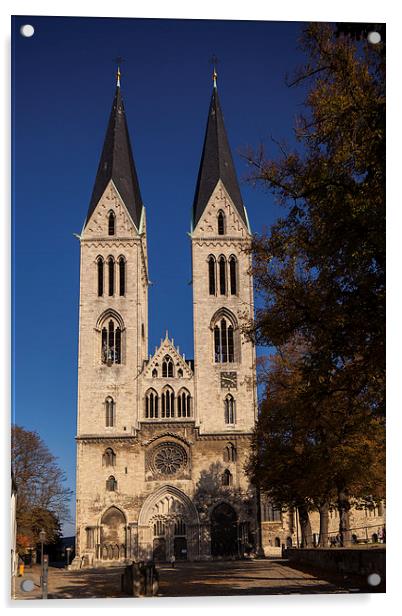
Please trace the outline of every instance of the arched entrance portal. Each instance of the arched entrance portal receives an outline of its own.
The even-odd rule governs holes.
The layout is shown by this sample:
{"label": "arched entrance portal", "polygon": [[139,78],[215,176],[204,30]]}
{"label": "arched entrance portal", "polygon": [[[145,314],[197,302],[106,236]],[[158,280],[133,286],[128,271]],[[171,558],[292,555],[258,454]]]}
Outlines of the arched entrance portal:
{"label": "arched entrance portal", "polygon": [[172,486],[164,486],[148,497],[141,510],[138,522],[139,537],[138,556],[141,559],[151,558],[158,562],[167,561],[174,555],[176,560],[196,560],[199,555],[199,521],[197,511],[189,498],[180,490]]}
{"label": "arched entrance portal", "polygon": [[100,558],[103,560],[123,560],[126,556],[126,520],[122,511],[116,507],[112,506],[104,513],[101,519],[100,548]]}
{"label": "arched entrance portal", "polygon": [[238,557],[238,540],[237,517],[236,513],[232,507],[226,503],[221,503],[212,511],[211,518],[211,553],[213,557]]}

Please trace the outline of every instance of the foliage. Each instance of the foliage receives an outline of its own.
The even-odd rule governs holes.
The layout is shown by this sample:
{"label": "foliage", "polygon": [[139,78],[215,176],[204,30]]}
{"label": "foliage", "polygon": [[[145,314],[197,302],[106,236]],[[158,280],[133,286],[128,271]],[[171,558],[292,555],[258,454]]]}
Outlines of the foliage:
{"label": "foliage", "polygon": [[385,340],[385,61],[383,45],[369,45],[335,33],[331,25],[314,23],[305,28],[301,43],[309,59],[306,65],[297,71],[291,85],[308,85],[305,115],[299,118],[296,129],[299,151],[288,151],[282,143],[280,160],[267,160],[263,150],[247,156],[254,169],[253,180],[271,189],[285,209],[285,215],[274,224],[269,235],[255,237],[252,248],[254,280],[262,302],[248,331],[257,343],[275,347],[277,351],[266,381],[266,391],[254,440],[254,456],[249,469],[282,503],[304,497],[310,505],[337,498],[339,504],[352,496],[371,494],[384,495]]}
{"label": "foliage", "polygon": [[384,420],[373,414],[368,406],[354,407],[350,413],[349,399],[341,393],[323,400],[320,406],[312,406],[310,387],[304,378],[304,360],[306,351],[303,344],[293,342],[280,349],[271,359],[269,371],[264,377],[266,389],[253,439],[252,455],[249,461],[248,470],[253,479],[277,504],[298,507],[302,505],[317,509],[325,505],[338,505],[339,492],[347,487],[349,496],[359,501],[362,495],[369,495],[380,500],[384,495]]}
{"label": "foliage", "polygon": [[26,430],[16,424],[12,428],[12,444],[11,448],[12,460],[12,467],[17,488],[17,511],[18,545],[20,549],[26,548],[27,540],[31,547],[39,542],[39,531],[44,529],[46,533],[46,542],[51,543],[57,541],[61,535],[60,522],[69,519],[68,503],[73,491],[63,485],[65,478],[63,471],[59,468],[56,459],[36,432]]}

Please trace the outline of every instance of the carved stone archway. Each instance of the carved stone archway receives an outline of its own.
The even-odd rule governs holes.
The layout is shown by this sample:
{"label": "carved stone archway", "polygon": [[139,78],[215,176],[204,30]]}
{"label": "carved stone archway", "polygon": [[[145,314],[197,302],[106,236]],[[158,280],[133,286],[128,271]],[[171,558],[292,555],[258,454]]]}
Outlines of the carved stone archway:
{"label": "carved stone archway", "polygon": [[98,558],[103,561],[121,561],[126,558],[127,546],[126,528],[127,528],[126,516],[117,506],[111,506],[102,515],[100,527],[100,543],[98,547]]}
{"label": "carved stone archway", "polygon": [[178,550],[181,559],[195,560],[199,559],[199,522],[198,513],[190,498],[182,491],[172,485],[164,485],[147,498],[141,509],[138,521],[138,558],[145,560],[156,558],[169,560],[172,555],[178,556]]}

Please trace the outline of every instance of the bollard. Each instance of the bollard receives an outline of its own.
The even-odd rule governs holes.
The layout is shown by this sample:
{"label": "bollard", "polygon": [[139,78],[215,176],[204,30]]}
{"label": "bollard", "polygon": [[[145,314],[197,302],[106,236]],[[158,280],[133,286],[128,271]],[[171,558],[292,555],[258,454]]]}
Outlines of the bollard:
{"label": "bollard", "polygon": [[146,566],[143,562],[137,563],[133,562],[129,565],[127,565],[121,577],[121,587],[124,592],[135,597],[156,596],[159,591],[159,576],[156,568],[153,562],[147,563]]}
{"label": "bollard", "polygon": [[157,596],[159,591],[159,575],[157,570],[154,564],[152,564],[152,596]]}
{"label": "bollard", "polygon": [[147,584],[147,570],[145,565],[143,561],[139,563],[140,583],[140,595],[138,595],[142,597],[146,596]]}
{"label": "bollard", "polygon": [[145,594],[145,581],[144,568],[143,563],[134,563],[132,566],[132,593],[134,597],[143,597]]}
{"label": "bollard", "polygon": [[146,596],[152,596],[153,594],[153,566],[151,562],[150,562],[146,564],[145,573],[145,592]]}

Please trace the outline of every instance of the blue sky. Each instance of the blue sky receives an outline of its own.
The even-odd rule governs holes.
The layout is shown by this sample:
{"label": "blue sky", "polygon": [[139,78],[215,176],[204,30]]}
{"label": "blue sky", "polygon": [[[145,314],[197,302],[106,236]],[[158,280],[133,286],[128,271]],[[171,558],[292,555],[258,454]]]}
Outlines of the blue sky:
{"label": "blue sky", "polygon": [[[285,79],[305,58],[297,48],[302,23],[274,22],[40,17],[19,17],[13,18],[13,107],[13,420],[27,429],[37,430],[65,471],[68,485],[74,489],[77,376],[79,277],[79,244],[72,234],[80,232],[85,219],[115,88],[115,58],[122,55],[122,91],[147,220],[150,276],[152,281],[149,296],[149,349],[152,353],[167,329],[186,357],[193,357],[191,266],[189,237],[191,211],[212,86],[210,58],[214,53],[218,58],[218,86],[228,134],[252,230],[259,233],[272,224],[281,212],[268,192],[245,181],[250,172],[240,152],[264,142],[268,156],[278,157],[278,150],[271,137],[293,144],[295,117],[302,112],[303,90],[286,87]],[[21,25],[27,23],[36,27],[33,38],[24,38],[18,33]],[[65,533],[72,533],[73,526],[66,524]]]}

